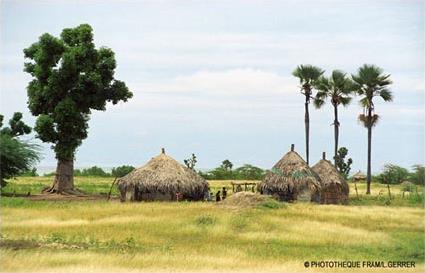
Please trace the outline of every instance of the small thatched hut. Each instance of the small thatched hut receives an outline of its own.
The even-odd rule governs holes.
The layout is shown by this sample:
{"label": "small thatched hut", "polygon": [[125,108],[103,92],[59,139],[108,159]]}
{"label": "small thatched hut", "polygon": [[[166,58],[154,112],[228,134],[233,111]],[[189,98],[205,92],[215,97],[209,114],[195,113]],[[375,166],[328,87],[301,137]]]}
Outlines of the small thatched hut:
{"label": "small thatched hut", "polygon": [[365,181],[367,177],[366,175],[359,170],[359,171],[352,176],[352,180],[355,182],[361,181]]}
{"label": "small thatched hut", "polygon": [[166,154],[163,148],[162,153],[152,159],[144,166],[134,170],[125,176],[119,179],[117,184],[121,194],[121,201],[164,200],[162,201],[181,200],[203,200],[204,196],[208,193],[208,182],[191,169],[185,167]]}
{"label": "small thatched hut", "polygon": [[280,159],[266,175],[262,182],[258,186],[258,191],[263,194],[272,195],[276,196],[282,201],[293,201],[297,200],[302,201],[309,201],[320,202],[320,179],[308,166],[298,153],[294,152],[294,145],[291,145],[291,151],[284,155],[282,159]]}
{"label": "small thatched hut", "polygon": [[330,161],[326,160],[326,156],[323,152],[323,158],[316,164],[311,168],[320,178],[321,188],[321,204],[348,204],[349,187],[345,179],[337,170]]}

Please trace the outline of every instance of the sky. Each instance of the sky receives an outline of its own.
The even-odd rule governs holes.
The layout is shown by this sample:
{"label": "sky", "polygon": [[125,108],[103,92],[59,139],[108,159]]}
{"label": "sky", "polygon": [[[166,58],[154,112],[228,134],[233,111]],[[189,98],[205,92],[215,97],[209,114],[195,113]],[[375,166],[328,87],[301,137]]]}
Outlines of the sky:
{"label": "sky", "polygon": [[[23,49],[35,42],[45,32],[58,36],[62,29],[88,23],[93,27],[95,45],[113,48],[117,61],[116,78],[124,81],[135,96],[126,103],[108,106],[105,112],[94,111],[89,122],[89,134],[76,153],[76,167],[129,165],[140,166],[165,148],[167,153],[181,162],[193,153],[198,156],[197,168],[207,169],[216,167],[225,159],[230,159],[236,167],[246,163],[269,169],[295,144],[296,151],[304,157],[304,97],[300,94],[299,83],[290,73],[300,64],[313,64],[326,70],[328,76],[334,68],[351,74],[364,64],[376,64],[391,76],[394,101],[389,103],[376,98],[375,107],[381,119],[373,131],[372,150],[372,169],[376,174],[388,162],[409,168],[414,164],[424,164],[424,1],[335,1],[331,0],[307,1],[47,1],[22,1],[2,0],[0,4],[0,112],[8,119],[17,111],[23,112],[25,121],[33,127],[35,119],[27,109],[26,87],[31,77],[23,71]],[[357,120],[358,114],[363,111],[356,96],[348,107],[340,109],[340,146],[346,146],[353,161],[352,171],[366,171],[367,153],[367,131]],[[310,163],[318,162],[324,150],[330,157],[333,153],[333,111],[329,103],[317,111],[311,104]],[[54,166],[56,161],[49,144],[41,143],[34,134],[26,138],[42,146],[42,158],[38,167]]]}

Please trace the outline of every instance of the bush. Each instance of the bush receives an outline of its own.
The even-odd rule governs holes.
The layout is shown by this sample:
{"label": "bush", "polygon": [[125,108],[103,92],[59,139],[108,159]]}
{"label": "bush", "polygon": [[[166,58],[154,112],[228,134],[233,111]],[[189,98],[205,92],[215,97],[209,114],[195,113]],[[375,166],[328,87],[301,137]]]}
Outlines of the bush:
{"label": "bush", "polygon": [[421,165],[414,165],[413,167],[413,171],[409,176],[409,180],[418,185],[425,185],[425,166]]}
{"label": "bush", "polygon": [[0,115],[0,168],[1,166],[0,175],[0,184],[1,188],[5,187],[7,184],[6,180],[30,171],[35,163],[39,161],[39,146],[20,140],[19,136],[25,135],[31,133],[31,128],[22,121],[22,113],[16,112],[9,121],[9,127],[3,127],[3,115]]}
{"label": "bush", "polygon": [[378,182],[388,184],[399,184],[408,178],[409,174],[408,170],[402,167],[396,165],[390,164],[386,164],[383,169],[383,172],[379,175],[377,177]]}
{"label": "bush", "polygon": [[122,177],[126,175],[135,169],[135,167],[127,165],[122,165],[124,166],[118,166],[120,167],[113,168],[111,172],[112,176],[117,177]]}
{"label": "bush", "polygon": [[1,164],[0,177],[1,187],[3,187],[7,184],[5,180],[12,178],[24,172],[30,171],[32,167],[39,159],[38,146],[24,142],[11,136],[7,134],[0,134],[0,160]]}

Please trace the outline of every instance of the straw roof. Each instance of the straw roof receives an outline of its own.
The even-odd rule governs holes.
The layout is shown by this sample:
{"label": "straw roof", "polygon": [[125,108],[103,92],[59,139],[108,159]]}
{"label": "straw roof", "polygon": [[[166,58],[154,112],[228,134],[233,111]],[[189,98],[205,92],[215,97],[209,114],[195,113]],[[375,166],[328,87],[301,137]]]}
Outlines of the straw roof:
{"label": "straw roof", "polygon": [[184,166],[166,154],[165,155],[164,149],[161,154],[151,159],[147,164],[140,168],[134,170],[119,180],[118,183],[118,188],[124,188],[123,186],[127,186],[126,188],[132,188],[137,187],[141,193],[172,193],[170,194],[181,193],[185,198],[192,199],[203,199],[205,192],[208,192],[208,182],[194,171]]}
{"label": "straw roof", "polygon": [[352,176],[352,179],[357,180],[364,180],[368,177],[366,175],[359,170],[359,171]]}
{"label": "straw roof", "polygon": [[319,201],[320,195],[320,178],[313,172],[311,170],[299,154],[294,151],[294,146],[292,145],[291,150],[280,159],[266,175],[263,181],[258,186],[259,191],[268,194],[278,194],[281,200],[290,201],[297,200],[299,196],[308,191],[310,192],[312,201]]}
{"label": "straw roof", "polygon": [[344,178],[337,170],[331,162],[325,159],[325,155],[323,155],[323,158],[316,164],[311,168],[320,178],[321,188],[322,188],[321,197],[321,203],[346,203],[348,199],[349,190],[349,186]]}

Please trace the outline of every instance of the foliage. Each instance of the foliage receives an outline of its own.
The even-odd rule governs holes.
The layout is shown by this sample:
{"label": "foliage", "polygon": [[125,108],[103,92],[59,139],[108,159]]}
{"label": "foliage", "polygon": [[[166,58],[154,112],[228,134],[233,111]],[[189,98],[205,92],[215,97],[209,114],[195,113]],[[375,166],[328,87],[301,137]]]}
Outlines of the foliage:
{"label": "foliage", "polygon": [[238,180],[260,180],[264,178],[265,174],[265,170],[249,164],[246,164],[234,170],[224,167],[222,163],[222,165],[206,173],[201,172],[197,172],[206,179],[217,180],[227,180],[231,179]]}
{"label": "foliage", "polygon": [[377,176],[378,182],[388,184],[399,184],[401,183],[408,178],[409,174],[408,170],[402,167],[392,164],[386,164],[385,166],[384,164],[383,172],[379,175]]}
{"label": "foliage", "polygon": [[319,78],[323,75],[324,72],[325,71],[315,66],[309,65],[300,65],[293,71],[292,75],[298,78],[299,78],[300,83],[302,86],[302,93],[307,96],[308,95],[309,97],[312,93],[311,94],[311,89]]}
{"label": "foliage", "polygon": [[227,159],[223,161],[221,165],[221,167],[228,171],[231,171],[233,167],[233,163],[229,160]]}
{"label": "foliage", "polygon": [[108,101],[115,105],[120,101],[126,101],[133,96],[126,86],[124,82],[114,79],[114,71],[116,67],[116,63],[113,50],[103,47],[96,50],[93,40],[92,28],[87,24],[83,24],[75,28],[67,28],[63,30],[59,38],[46,33],[41,36],[39,40],[24,50],[24,56],[31,61],[25,63],[25,71],[30,74],[33,78],[29,83],[27,88],[29,109],[33,115],[37,117],[35,130],[42,141],[52,143],[56,156],[60,160],[73,160],[76,149],[87,136],[88,122],[92,110],[99,110],[104,111]]}
{"label": "foliage", "polygon": [[20,173],[19,176],[33,177],[37,177],[39,176],[37,172],[37,169],[35,168],[31,168],[33,169],[23,172]]}
{"label": "foliage", "polygon": [[197,162],[197,159],[195,154],[192,154],[190,158],[184,160],[184,164],[185,164],[187,168],[194,170],[195,166]]}
{"label": "foliage", "polygon": [[19,139],[18,137],[25,134],[29,134],[31,132],[31,128],[22,121],[22,114],[17,111],[9,122],[10,127],[1,128],[3,125],[3,116],[0,114],[0,163],[0,184],[1,188],[5,187],[7,184],[6,180],[14,177],[23,173],[31,171],[34,164],[39,161],[39,148],[37,145],[29,143]]}
{"label": "foliage", "polygon": [[345,106],[349,104],[351,100],[351,95],[354,89],[354,85],[351,79],[343,72],[339,70],[334,70],[329,78],[322,76],[314,83],[314,86],[318,91],[314,99],[314,105],[318,108],[324,105],[326,99],[329,98],[332,105],[336,106],[341,105]]}
{"label": "foliage", "polygon": [[[5,127],[0,130],[0,134],[7,134],[13,137],[21,136],[27,134],[31,133],[31,128],[22,121],[23,114],[19,112],[15,112],[13,116],[9,121],[9,126],[11,127]],[[0,129],[3,125],[3,119],[4,119],[3,115],[0,115]]]}
{"label": "foliage", "polygon": [[258,167],[248,164],[244,164],[244,165],[234,170],[235,174],[235,179],[246,180],[261,180],[264,178],[266,171]]}
{"label": "foliage", "polygon": [[360,67],[356,75],[351,75],[354,82],[354,89],[358,95],[362,96],[360,103],[364,110],[363,114],[359,114],[359,121],[367,128],[374,127],[379,119],[378,115],[374,113],[375,109],[373,99],[376,97],[381,97],[385,101],[392,101],[393,97],[391,91],[387,88],[393,82],[389,79],[390,75],[388,74],[384,74],[382,69],[374,65],[368,65],[366,64]]}
{"label": "foliage", "polygon": [[205,173],[201,172],[201,171],[197,173],[199,174],[206,179],[219,180],[224,180],[233,179],[234,177],[234,175],[232,171],[229,171],[224,168],[221,166],[217,167],[212,170]]}
{"label": "foliage", "polygon": [[413,165],[413,171],[414,172],[410,173],[409,178],[412,182],[418,185],[425,185],[425,166],[421,165]]}
{"label": "foliage", "polygon": [[123,165],[112,169],[111,174],[115,177],[122,177],[126,175],[135,169],[135,167],[127,165]]}
{"label": "foliage", "polygon": [[74,170],[74,175],[77,176],[92,176],[107,177],[111,176],[111,174],[106,172],[101,168],[97,166],[92,166],[94,167],[87,168],[80,170]]}
{"label": "foliage", "polygon": [[338,149],[337,155],[338,156],[334,157],[336,163],[336,167],[340,174],[344,176],[346,180],[347,178],[348,180],[348,176],[351,169],[351,165],[353,162],[352,158],[348,158],[346,162],[345,160],[345,156],[346,157],[348,153],[348,149],[346,147],[342,147]]}

